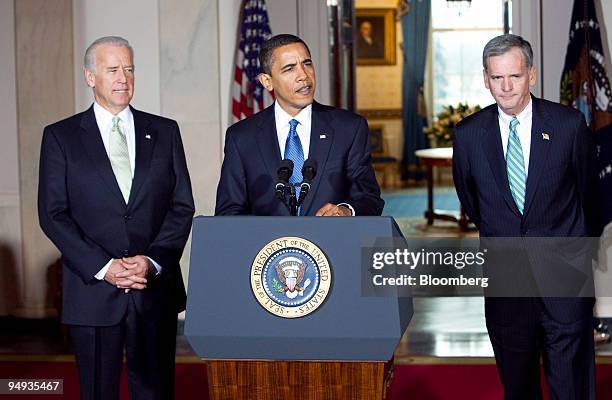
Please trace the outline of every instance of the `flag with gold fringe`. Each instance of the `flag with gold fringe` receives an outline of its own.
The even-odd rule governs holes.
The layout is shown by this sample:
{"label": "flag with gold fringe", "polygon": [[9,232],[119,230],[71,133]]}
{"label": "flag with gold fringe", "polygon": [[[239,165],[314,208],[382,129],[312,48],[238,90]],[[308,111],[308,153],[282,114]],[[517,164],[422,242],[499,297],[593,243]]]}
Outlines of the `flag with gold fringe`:
{"label": "flag with gold fringe", "polygon": [[574,0],[566,57],[560,85],[560,103],[579,109],[584,115],[588,126],[596,132],[602,128],[612,124],[612,96],[610,84],[605,68],[605,61],[600,29],[593,0]]}

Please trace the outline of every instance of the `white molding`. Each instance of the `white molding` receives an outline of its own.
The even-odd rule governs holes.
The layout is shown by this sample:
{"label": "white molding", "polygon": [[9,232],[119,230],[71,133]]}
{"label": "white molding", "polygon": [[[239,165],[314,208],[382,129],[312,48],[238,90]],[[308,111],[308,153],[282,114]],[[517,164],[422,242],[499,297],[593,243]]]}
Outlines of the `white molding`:
{"label": "white molding", "polygon": [[[17,114],[17,85],[15,36],[16,32],[15,19],[15,2],[6,0],[0,2],[0,119],[2,123],[2,144],[0,148],[0,197],[6,191],[19,190],[19,150]],[[0,200],[0,206],[4,201]]]}
{"label": "white molding", "polygon": [[537,77],[535,86],[532,91],[537,97],[541,97],[544,77],[542,65],[543,56],[542,58],[541,11],[541,0],[512,0],[512,33],[519,35],[531,43],[534,55],[534,64],[536,65]]}
{"label": "white molding", "polygon": [[328,10],[326,2],[322,1],[298,0],[298,34],[308,45],[311,51],[316,70],[317,85],[316,92],[316,97],[318,101],[324,104],[330,104],[331,100],[330,91],[330,69],[328,15]]}
{"label": "white molding", "polygon": [[20,205],[20,198],[19,193],[15,192],[3,192],[5,193],[0,193],[0,207],[19,207]]}

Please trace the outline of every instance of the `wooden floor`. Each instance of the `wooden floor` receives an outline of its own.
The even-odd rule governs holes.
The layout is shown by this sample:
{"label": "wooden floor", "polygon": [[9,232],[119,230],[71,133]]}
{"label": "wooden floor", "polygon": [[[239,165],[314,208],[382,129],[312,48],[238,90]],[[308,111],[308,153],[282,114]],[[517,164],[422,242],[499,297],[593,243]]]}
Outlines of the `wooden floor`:
{"label": "wooden floor", "polygon": [[[448,358],[472,358],[476,360],[480,358],[493,358],[493,352],[485,327],[483,298],[475,297],[446,297],[442,298],[414,298],[415,313],[409,326],[396,351],[395,363],[410,363],[416,358],[421,359],[425,357]],[[612,344],[596,347],[596,353],[599,362],[612,363]]]}

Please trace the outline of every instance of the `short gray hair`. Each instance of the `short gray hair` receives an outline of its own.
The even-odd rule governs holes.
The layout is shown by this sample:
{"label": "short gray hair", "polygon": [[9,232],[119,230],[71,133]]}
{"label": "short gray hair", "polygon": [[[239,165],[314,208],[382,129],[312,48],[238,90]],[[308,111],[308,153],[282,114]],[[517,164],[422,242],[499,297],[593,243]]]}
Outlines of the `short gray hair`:
{"label": "short gray hair", "polygon": [[92,43],[86,50],[84,57],[84,68],[95,73],[96,71],[96,49],[98,46],[106,44],[121,47],[125,47],[129,49],[132,58],[133,60],[134,54],[133,49],[127,40],[121,37],[117,36],[108,36],[99,38]]}
{"label": "short gray hair", "polygon": [[533,66],[533,52],[530,43],[520,36],[512,34],[505,34],[492,38],[485,46],[483,52],[483,68],[487,71],[487,62],[490,57],[503,55],[514,48],[519,48],[523,54],[523,58],[526,64],[528,70]]}

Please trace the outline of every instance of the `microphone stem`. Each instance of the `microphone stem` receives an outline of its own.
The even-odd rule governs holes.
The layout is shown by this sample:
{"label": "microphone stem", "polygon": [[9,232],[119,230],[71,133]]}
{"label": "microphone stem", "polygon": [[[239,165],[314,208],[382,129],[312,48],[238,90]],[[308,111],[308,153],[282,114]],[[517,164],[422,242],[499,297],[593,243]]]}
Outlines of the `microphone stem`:
{"label": "microphone stem", "polygon": [[297,216],[298,205],[297,203],[295,187],[293,185],[289,185],[290,187],[290,194],[289,201],[290,215],[293,216]]}

